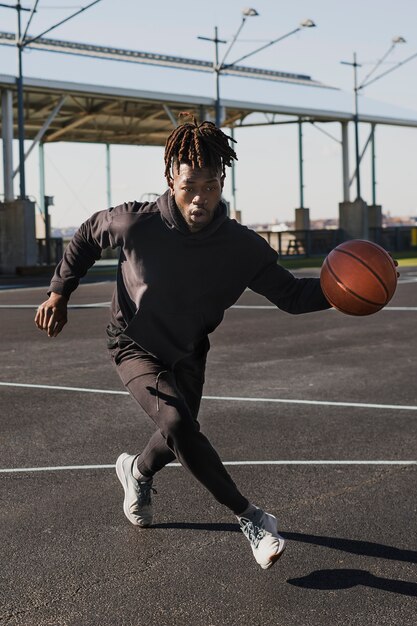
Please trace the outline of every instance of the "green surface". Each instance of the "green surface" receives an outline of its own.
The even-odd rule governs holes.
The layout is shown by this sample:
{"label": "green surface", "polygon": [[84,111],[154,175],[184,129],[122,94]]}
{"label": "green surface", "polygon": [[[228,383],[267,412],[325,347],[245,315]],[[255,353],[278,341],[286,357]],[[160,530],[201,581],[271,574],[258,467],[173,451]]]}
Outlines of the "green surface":
{"label": "green surface", "polygon": [[[322,266],[325,256],[306,258],[308,257],[299,257],[295,256],[292,258],[281,258],[279,262],[284,267],[288,269],[318,268]],[[417,266],[417,253],[413,251],[411,252],[403,252],[393,253],[393,257],[398,261],[398,267],[413,267]]]}

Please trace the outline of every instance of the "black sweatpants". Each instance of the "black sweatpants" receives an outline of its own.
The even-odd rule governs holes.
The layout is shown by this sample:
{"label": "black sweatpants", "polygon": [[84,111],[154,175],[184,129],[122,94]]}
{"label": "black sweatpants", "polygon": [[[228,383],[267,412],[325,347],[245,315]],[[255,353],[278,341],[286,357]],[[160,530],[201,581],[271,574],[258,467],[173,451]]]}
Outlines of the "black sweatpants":
{"label": "black sweatpants", "polygon": [[207,349],[202,349],[201,353],[182,360],[174,369],[170,369],[153,356],[143,351],[133,342],[111,351],[113,361],[122,380],[132,396],[156,424],[157,429],[138,458],[137,464],[140,472],[145,476],[152,476],[175,459],[212,493],[216,500],[228,507],[236,514],[243,512],[250,503],[239,491],[223,465],[218,454],[200,429],[197,418],[201,400],[204,381],[205,360]]}

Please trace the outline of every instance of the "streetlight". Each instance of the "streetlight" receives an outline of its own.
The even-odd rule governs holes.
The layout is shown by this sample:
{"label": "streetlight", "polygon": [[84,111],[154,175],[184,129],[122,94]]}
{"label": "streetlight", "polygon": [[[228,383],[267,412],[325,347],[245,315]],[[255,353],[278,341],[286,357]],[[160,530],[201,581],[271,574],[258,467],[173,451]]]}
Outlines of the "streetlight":
{"label": "streetlight", "polygon": [[258,16],[259,14],[256,9],[252,8],[244,8],[242,11],[243,16]]}
{"label": "streetlight", "polygon": [[19,161],[20,183],[20,196],[23,200],[26,196],[25,185],[24,158],[24,114],[23,91],[22,64],[22,53],[24,45],[22,40],[21,31],[21,11],[29,11],[31,12],[25,34],[34,14],[36,11],[36,6],[38,2],[36,2],[32,9],[21,6],[20,0],[16,0],[16,5],[12,5],[1,3],[0,7],[7,8],[11,8],[16,10],[17,18],[17,27],[16,38],[18,69],[16,81],[17,91],[18,122],[19,138]]}
{"label": "streetlight", "polygon": [[[15,5],[0,3],[0,7],[9,8],[16,10],[17,16],[17,21],[16,44],[18,55],[18,74],[16,79],[17,91],[18,122],[19,160],[20,198],[26,199],[25,166],[24,137],[25,133],[24,122],[23,78],[23,62],[22,55],[25,47],[41,38],[45,34],[50,32],[59,26],[101,1],[102,0],[94,0],[84,7],[82,7],[68,17],[61,20],[35,37],[27,37],[28,30],[33,18],[34,13],[36,13],[39,0],[35,0],[32,9],[22,7],[21,0],[17,0]],[[23,35],[21,25],[21,11],[29,11],[30,15]]]}
{"label": "streetlight", "polygon": [[240,57],[231,63],[225,63],[225,62],[243,27],[248,17],[260,16],[256,9],[252,8],[246,8],[242,10],[242,18],[241,23],[224,55],[222,60],[219,64],[219,52],[218,43],[228,43],[218,38],[218,27],[214,26],[214,38],[198,36],[198,39],[213,42],[215,45],[215,57],[213,65],[213,70],[215,74],[215,88],[216,92],[215,105],[215,122],[218,127],[221,125],[220,105],[220,75],[223,70],[236,66],[236,64],[245,59],[298,32],[304,28],[309,28],[317,26],[311,19],[307,19],[301,22],[298,27],[283,35],[257,48],[251,52]]}
{"label": "streetlight", "polygon": [[290,36],[300,31],[304,28],[312,28],[317,27],[313,20],[309,19],[301,21],[298,27],[283,35],[275,39],[245,55],[237,59],[231,64],[223,65],[222,69],[233,66],[245,59],[253,55]]}
{"label": "streetlight", "polygon": [[215,55],[213,67],[213,70],[215,74],[215,88],[216,92],[215,111],[215,124],[219,127],[221,123],[220,106],[220,74],[224,65],[224,61],[233,46],[245,23],[247,18],[257,16],[260,14],[253,8],[246,8],[242,10],[242,18],[241,23],[233,38],[231,43],[225,54],[221,63],[219,63],[219,50],[218,43],[227,43],[227,41],[218,39],[218,27],[214,26],[214,38],[199,36],[197,38],[201,40],[212,41],[215,45]]}
{"label": "streetlight", "polygon": [[360,159],[359,148],[359,129],[358,106],[358,94],[360,90],[374,82],[400,65],[402,65],[407,61],[415,57],[416,55],[411,56],[405,61],[398,64],[394,67],[373,79],[369,81],[369,79],[381,65],[393,50],[397,44],[406,43],[406,39],[401,36],[396,36],[392,38],[390,47],[386,53],[379,59],[375,65],[359,85],[358,84],[357,68],[362,66],[357,61],[357,56],[355,51],[353,54],[353,62],[341,61],[341,64],[349,65],[353,67],[354,77],[354,114],[355,136],[355,146],[356,176],[357,199],[361,199]]}

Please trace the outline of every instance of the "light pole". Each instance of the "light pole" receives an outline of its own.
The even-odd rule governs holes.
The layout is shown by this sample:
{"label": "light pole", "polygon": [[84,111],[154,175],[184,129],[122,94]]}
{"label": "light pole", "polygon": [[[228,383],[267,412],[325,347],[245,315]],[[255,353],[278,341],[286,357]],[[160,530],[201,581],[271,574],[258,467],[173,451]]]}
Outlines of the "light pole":
{"label": "light pole", "polygon": [[[359,116],[358,95],[360,90],[377,80],[400,65],[404,65],[404,62],[399,63],[393,68],[371,80],[369,79],[385,60],[398,43],[406,43],[406,40],[402,36],[397,36],[392,38],[391,46],[388,50],[375,65],[360,84],[358,86],[358,79],[357,68],[362,66],[357,61],[357,56],[355,51],[353,54],[353,62],[341,61],[341,64],[353,66],[354,86],[354,116],[355,138],[355,151],[356,173],[356,177],[357,199],[361,199],[360,155],[359,140]],[[411,56],[407,61],[415,57],[416,55]]]}
{"label": "light pole", "polygon": [[0,6],[4,8],[11,8],[16,10],[17,18],[16,44],[17,50],[17,76],[16,80],[17,94],[18,120],[19,159],[19,165],[20,199],[26,198],[25,179],[24,156],[24,113],[23,90],[22,51],[23,53],[23,47],[21,31],[21,11],[31,11],[30,21],[33,14],[36,10],[36,3],[32,9],[26,8],[21,6],[21,1],[17,0],[16,5],[12,5],[1,3]]}
{"label": "light pole", "polygon": [[24,161],[24,113],[23,90],[23,81],[22,60],[23,46],[21,34],[21,13],[22,9],[20,0],[17,0],[16,8],[17,16],[17,41],[16,41],[18,57],[17,93],[18,115],[18,128],[19,150],[19,172],[20,198],[22,199],[26,198],[25,172]]}
{"label": "light pole", "polygon": [[233,46],[245,23],[247,18],[248,17],[259,16],[258,12],[253,8],[247,8],[242,10],[242,18],[241,23],[232,40],[225,54],[221,63],[219,63],[219,43],[227,44],[227,41],[218,38],[218,27],[214,26],[214,38],[200,36],[196,37],[201,40],[212,41],[215,45],[215,53],[214,57],[213,70],[215,74],[215,120],[216,126],[220,127],[221,123],[220,94],[220,75],[223,68],[225,59]]}
{"label": "light pole", "polygon": [[[95,0],[86,6],[81,8],[74,13],[55,24],[35,37],[27,38],[28,31],[33,16],[36,11],[39,0],[35,0],[32,9],[21,6],[21,0],[17,0],[15,5],[0,3],[0,7],[9,8],[16,10],[17,16],[17,21],[16,42],[18,62],[17,75],[16,81],[17,91],[18,125],[19,159],[19,165],[20,199],[26,199],[25,166],[25,161],[24,142],[25,138],[24,117],[23,80],[23,61],[22,57],[24,48],[37,40],[47,33],[51,31],[101,1],[102,0]],[[30,14],[23,36],[22,37],[21,11],[28,11]]]}
{"label": "light pole", "polygon": [[225,53],[221,62],[219,62],[219,43],[224,44],[228,42],[218,38],[218,27],[214,26],[214,38],[198,36],[197,39],[214,42],[215,48],[215,53],[214,57],[213,70],[215,74],[215,122],[218,127],[221,125],[221,110],[220,87],[220,76],[223,70],[226,70],[235,66],[241,61],[294,34],[305,28],[315,27],[317,25],[310,19],[304,20],[298,27],[283,35],[257,48],[251,52],[240,57],[231,63],[225,63],[226,59],[235,43],[248,17],[260,16],[255,8],[247,8],[242,11],[242,18],[240,26],[233,37],[229,46]]}
{"label": "light pole", "polygon": [[362,66],[357,63],[357,56],[355,51],[353,54],[353,62],[348,62],[342,61],[341,63],[346,65],[350,65],[353,67],[354,77],[354,117],[355,139],[355,153],[356,173],[356,177],[357,199],[361,198],[360,164],[359,145],[358,101],[358,91],[357,68]]}
{"label": "light pole", "polygon": [[218,28],[219,27],[215,26],[214,31],[214,38],[213,40],[215,44],[215,57],[214,64],[213,68],[215,73],[215,91],[216,95],[215,108],[215,120],[216,126],[220,127],[221,121],[220,98],[220,78],[221,68],[219,64],[219,50],[218,43],[227,43],[226,41],[218,39]]}

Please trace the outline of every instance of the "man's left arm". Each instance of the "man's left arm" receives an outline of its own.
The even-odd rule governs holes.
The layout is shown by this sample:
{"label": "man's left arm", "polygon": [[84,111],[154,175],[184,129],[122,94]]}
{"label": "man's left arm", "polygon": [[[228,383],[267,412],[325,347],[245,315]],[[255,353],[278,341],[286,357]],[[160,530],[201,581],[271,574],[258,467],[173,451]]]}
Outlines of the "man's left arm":
{"label": "man's left arm", "polygon": [[278,264],[278,256],[276,252],[268,246],[264,262],[259,270],[248,286],[254,291],[264,296],[279,308],[291,314],[298,314],[323,310],[331,308],[322,291],[319,278],[297,278],[290,272]]}

